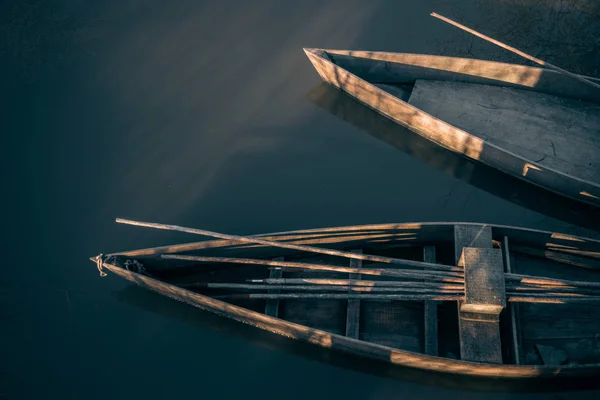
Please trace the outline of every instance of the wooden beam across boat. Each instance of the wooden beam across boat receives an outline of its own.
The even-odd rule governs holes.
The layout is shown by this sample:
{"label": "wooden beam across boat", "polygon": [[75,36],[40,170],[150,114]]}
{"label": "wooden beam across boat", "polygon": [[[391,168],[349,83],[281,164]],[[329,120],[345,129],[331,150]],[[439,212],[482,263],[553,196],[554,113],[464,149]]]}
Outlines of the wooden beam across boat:
{"label": "wooden beam across boat", "polygon": [[[438,327],[437,304],[435,301],[430,300],[426,300],[424,304],[424,317],[425,325],[424,329],[425,343],[424,347],[425,349],[425,354],[437,356],[438,352]],[[435,246],[428,245],[423,247],[423,258],[425,262],[436,263],[436,253]]]}
{"label": "wooden beam across boat", "polygon": [[459,302],[459,329],[461,358],[465,360],[501,364],[502,359],[501,336],[499,322],[499,316],[506,303],[504,287],[504,274],[501,251],[492,247],[492,232],[490,226],[466,226],[456,225],[454,241],[457,264],[465,269],[465,299]]}
{"label": "wooden beam across boat", "polygon": [[[518,313],[518,304],[510,304],[508,307],[510,315],[511,333],[514,360],[516,365],[521,365],[521,349],[522,347],[519,327],[517,325],[519,320]],[[511,261],[508,237],[504,236],[502,243],[503,256],[505,268],[505,272],[511,273],[513,269]]]}
{"label": "wooden beam across boat", "polygon": [[[349,299],[347,305],[346,328],[346,336],[357,339],[359,338],[360,314],[360,299]],[[362,260],[350,259],[350,268],[358,269],[360,270],[362,266]],[[361,275],[358,273],[349,273],[349,280],[356,281],[361,279]],[[358,253],[362,253],[362,249],[356,249],[352,252]],[[373,287],[368,289],[374,289]]]}

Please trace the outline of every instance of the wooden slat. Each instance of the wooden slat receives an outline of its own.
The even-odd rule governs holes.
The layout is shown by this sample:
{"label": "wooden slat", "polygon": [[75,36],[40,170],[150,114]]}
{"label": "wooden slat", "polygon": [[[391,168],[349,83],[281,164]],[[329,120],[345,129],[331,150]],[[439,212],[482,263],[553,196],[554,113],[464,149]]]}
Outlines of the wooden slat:
{"label": "wooden slat", "polygon": [[600,162],[600,139],[594,133],[600,131],[600,105],[554,96],[507,88],[482,85],[473,85],[460,83],[418,80],[411,95],[410,103],[436,117],[478,137],[535,163],[531,168],[535,171],[522,170],[523,177],[545,167],[593,182],[599,182],[600,176],[597,166]]}
{"label": "wooden slat", "polygon": [[486,249],[465,247],[458,265],[465,267],[465,301],[461,306],[461,310],[471,312],[499,315],[500,311],[506,306],[506,296],[504,274],[504,269],[502,259],[502,251],[499,249]]}
{"label": "wooden slat", "polygon": [[[437,356],[438,354],[438,331],[437,308],[437,303],[434,301],[424,301],[424,323],[425,321],[424,330],[425,342],[424,346],[426,354]],[[423,251],[423,258],[425,262],[435,263],[436,259],[436,248],[433,246],[424,246]]]}
{"label": "wooden slat", "polygon": [[[521,365],[521,339],[519,333],[520,332],[518,324],[519,318],[519,304],[515,303],[508,306],[508,310],[510,314],[511,332],[511,336],[512,340],[514,361],[516,365]],[[511,259],[508,245],[508,237],[504,236],[502,245],[503,253],[503,257],[505,265],[505,272],[512,273],[513,269],[511,263]]]}
{"label": "wooden slat", "polygon": [[[501,338],[499,326],[499,313],[506,302],[505,298],[495,302],[494,294],[486,292],[486,282],[495,284],[501,282],[502,286],[501,290],[504,297],[504,274],[500,251],[493,248],[491,227],[484,225],[455,225],[454,231],[455,241],[455,260],[457,265],[463,265],[465,269],[465,300],[458,302],[459,308],[459,330],[461,358],[466,361],[471,361],[502,364]],[[493,303],[486,306],[485,302]],[[468,295],[469,302],[465,301]],[[466,285],[470,285],[469,290]]]}
{"label": "wooden slat", "polygon": [[360,339],[366,341],[415,352],[422,353],[423,349],[423,302],[378,302],[367,300],[363,300],[361,304],[362,311]]}
{"label": "wooden slat", "polygon": [[568,251],[569,249],[557,249],[558,251],[548,250],[541,249],[525,246],[512,246],[511,251],[531,256],[544,258],[561,263],[585,268],[600,270],[600,260],[559,252],[560,251]]}
{"label": "wooden slat", "polygon": [[493,245],[492,240],[492,234],[491,227],[486,225],[463,225],[457,224],[454,228],[455,252],[455,265],[458,265],[463,247],[482,248],[492,248]]}
{"label": "wooden slat", "polygon": [[[278,299],[268,299],[266,301],[265,314],[274,317],[278,317],[280,300]],[[282,268],[273,268],[270,270],[269,279],[277,279],[282,278]],[[269,289],[268,292],[270,294],[275,294],[280,293],[280,289]],[[279,261],[283,261],[283,257],[277,257],[272,260]]]}
{"label": "wooden slat", "polygon": [[[357,339],[359,338],[360,309],[360,299],[349,299],[347,306],[346,331],[346,336]],[[350,261],[350,268],[362,268],[362,260],[352,259]],[[349,280],[360,280],[361,278],[360,274],[354,273],[349,273]],[[360,253],[363,251],[360,249],[351,251],[356,253]]]}

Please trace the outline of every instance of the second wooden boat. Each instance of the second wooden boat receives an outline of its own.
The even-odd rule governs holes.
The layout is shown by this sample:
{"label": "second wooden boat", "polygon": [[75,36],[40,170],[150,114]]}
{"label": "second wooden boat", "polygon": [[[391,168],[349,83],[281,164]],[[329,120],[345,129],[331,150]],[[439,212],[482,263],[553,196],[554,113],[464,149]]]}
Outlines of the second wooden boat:
{"label": "second wooden boat", "polygon": [[[390,119],[442,147],[544,188],[579,201],[600,206],[600,90],[575,78],[549,69],[473,59],[414,54],[316,49],[307,47],[304,51],[324,81],[336,87]],[[591,82],[600,83],[600,79],[586,78]]]}
{"label": "second wooden boat", "polygon": [[597,376],[600,372],[600,242],[588,238],[520,228],[463,223],[418,223],[354,226],[286,232],[243,237],[169,225],[120,220],[128,224],[212,236],[220,239],[100,255],[93,259],[102,275],[109,271],[136,284],[169,297],[268,331],[323,347],[410,368],[456,375],[502,378],[519,381],[536,378],[581,377]]}

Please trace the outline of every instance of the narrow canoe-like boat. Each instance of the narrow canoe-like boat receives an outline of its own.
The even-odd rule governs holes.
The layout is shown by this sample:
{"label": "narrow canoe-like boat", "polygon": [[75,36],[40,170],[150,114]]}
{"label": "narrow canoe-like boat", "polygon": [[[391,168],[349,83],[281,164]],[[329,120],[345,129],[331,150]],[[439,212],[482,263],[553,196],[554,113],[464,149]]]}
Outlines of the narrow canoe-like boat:
{"label": "narrow canoe-like boat", "polygon": [[[559,194],[600,207],[600,89],[567,75],[549,69],[473,59],[413,54],[315,49],[303,49],[324,81],[336,87],[390,119],[442,147]],[[600,79],[585,78],[593,84],[600,83]]]}
{"label": "narrow canoe-like boat", "polygon": [[458,375],[501,378],[518,381],[535,378],[586,377],[600,375],[600,241],[577,236],[515,227],[464,223],[414,223],[353,226],[285,232],[250,236],[236,236],[183,227],[125,220],[117,220],[122,223],[210,236],[218,239],[100,255],[92,258],[102,275],[109,271],[140,286],[211,312],[291,338],[367,358],[416,369]]}

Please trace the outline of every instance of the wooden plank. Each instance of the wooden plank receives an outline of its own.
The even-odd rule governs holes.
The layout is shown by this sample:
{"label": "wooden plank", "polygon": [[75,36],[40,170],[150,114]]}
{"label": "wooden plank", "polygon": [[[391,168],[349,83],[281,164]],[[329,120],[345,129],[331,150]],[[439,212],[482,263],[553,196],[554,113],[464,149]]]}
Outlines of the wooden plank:
{"label": "wooden plank", "polygon": [[458,265],[465,267],[465,300],[461,306],[461,311],[495,315],[499,315],[502,310],[506,305],[506,296],[505,289],[504,270],[502,258],[502,251],[499,249],[486,249],[465,247]]}
{"label": "wooden plank", "polygon": [[568,318],[573,319],[594,319],[600,321],[600,307],[594,305],[576,304],[522,304],[520,307],[520,311],[522,318],[528,320],[534,318],[564,319]]}
{"label": "wooden plank", "polygon": [[361,303],[361,324],[360,339],[364,341],[368,341],[379,344],[420,353],[423,351],[423,335],[424,319],[423,302],[378,302],[364,299]]}
{"label": "wooden plank", "polygon": [[[278,317],[280,300],[278,299],[266,299],[265,314],[274,317]],[[282,278],[282,268],[276,268],[271,268],[269,276],[270,279],[277,279]],[[269,289],[267,293],[272,294],[280,293],[280,289]],[[272,260],[279,261],[283,261],[283,257],[277,257]]]}
{"label": "wooden plank", "polygon": [[[437,308],[437,302],[428,300],[424,304],[424,320],[425,324],[424,329],[424,334],[425,338],[424,342],[425,354],[437,356],[438,354],[438,331]],[[435,263],[436,259],[436,250],[435,246],[424,246],[423,251],[423,260],[426,262]]]}
{"label": "wooden plank", "polygon": [[492,240],[492,233],[491,226],[485,225],[470,225],[456,224],[454,227],[455,258],[456,265],[459,265],[460,258],[462,254],[463,247],[478,248],[492,248],[493,245]]}
{"label": "wooden plank", "polygon": [[479,314],[472,319],[470,313],[461,312],[460,317],[460,347],[462,360],[491,363],[498,364],[502,364],[502,353],[500,340],[499,321],[488,314],[485,315],[492,318],[486,321],[476,317],[483,315]]}
{"label": "wooden plank", "polygon": [[527,364],[542,364],[549,365],[550,362],[556,364],[557,360],[547,360],[544,363],[544,359],[540,351],[540,346],[547,346],[554,349],[559,350],[564,352],[567,359],[567,364],[583,365],[590,363],[596,363],[600,355],[600,338],[574,339],[568,339],[560,338],[558,339],[539,339],[528,341],[524,341],[524,358]]}
{"label": "wooden plank", "polygon": [[[357,339],[359,338],[360,307],[360,299],[349,299],[347,306],[346,331],[346,336]],[[362,268],[362,260],[352,259],[350,261],[350,268]],[[349,280],[361,280],[361,275],[356,273],[349,273]],[[360,253],[363,251],[360,249],[351,251],[356,253]]]}
{"label": "wooden plank", "polygon": [[[600,131],[600,105],[549,95],[520,90],[483,85],[476,85],[452,82],[423,81],[419,80],[415,84],[409,103],[455,126],[480,138],[530,160],[543,167],[551,168],[573,176],[593,182],[600,182],[600,138],[595,133]],[[523,177],[529,172],[523,170]]]}
{"label": "wooden plank", "polygon": [[574,78],[596,89],[600,89],[600,85],[584,76],[579,75],[563,69],[550,63],[536,57],[530,55],[522,51],[504,43],[492,38],[466,26],[434,12],[433,11],[430,15],[470,33],[478,37],[523,57],[538,64]]}
{"label": "wooden plank", "polygon": [[[536,257],[544,258],[561,263],[589,269],[596,269],[600,270],[600,260],[591,258],[584,257],[573,254],[562,253],[560,248],[557,248],[558,251],[548,250],[518,245],[520,246],[511,246],[511,251]],[[567,251],[570,249],[566,249],[562,251]]]}
{"label": "wooden plank", "polygon": [[[461,356],[462,360],[502,364],[501,338],[498,315],[502,308],[506,303],[504,288],[504,270],[502,262],[501,250],[493,248],[491,227],[484,225],[461,225],[457,224],[454,228],[455,250],[455,260],[457,265],[462,265],[465,269],[465,300],[458,303],[459,311],[459,332]],[[497,283],[501,281],[502,296],[499,296],[498,289],[494,289],[489,286]],[[467,293],[470,301],[466,301]]]}
{"label": "wooden plank", "polygon": [[[522,346],[520,334],[520,330],[518,325],[519,317],[519,303],[509,304],[508,309],[510,316],[511,332],[511,336],[513,348],[513,354],[515,365],[521,365],[521,352]],[[503,257],[505,265],[505,272],[512,273],[511,256],[509,250],[508,236],[504,236],[502,244],[503,253]]]}

